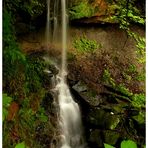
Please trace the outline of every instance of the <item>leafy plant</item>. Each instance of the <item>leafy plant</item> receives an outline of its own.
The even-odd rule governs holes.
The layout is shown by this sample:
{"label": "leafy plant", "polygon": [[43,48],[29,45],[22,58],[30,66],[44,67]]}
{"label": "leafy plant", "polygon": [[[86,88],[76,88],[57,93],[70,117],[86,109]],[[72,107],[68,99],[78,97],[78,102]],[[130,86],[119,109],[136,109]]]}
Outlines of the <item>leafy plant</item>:
{"label": "leafy plant", "polygon": [[130,140],[125,140],[121,142],[121,148],[137,148],[137,145],[134,141]]}
{"label": "leafy plant", "polygon": [[92,16],[93,13],[94,15],[94,8],[93,10],[92,6],[89,6],[91,5],[87,3],[89,2],[84,1],[86,2],[82,2],[75,6],[71,8],[70,8],[69,12],[71,21],[73,19],[79,19],[80,18]]}
{"label": "leafy plant", "polygon": [[133,73],[137,71],[136,65],[131,64],[128,69],[128,73],[129,72]]}
{"label": "leafy plant", "polygon": [[104,148],[116,148],[108,144],[104,143]]}
{"label": "leafy plant", "polygon": [[29,15],[33,18],[34,18],[42,14],[45,8],[46,4],[46,2],[44,1],[38,0],[24,1],[20,0],[8,1],[10,0],[5,0],[4,2],[7,9],[15,14],[19,11],[17,10],[25,12],[27,16],[28,15]]}
{"label": "leafy plant", "polygon": [[130,90],[123,85],[125,84],[120,84],[116,86],[116,89],[122,93],[128,96],[132,96],[133,94],[129,91]]}
{"label": "leafy plant", "polygon": [[103,81],[108,84],[112,86],[113,87],[115,87],[115,82],[113,78],[112,79],[111,74],[108,69],[105,69],[103,75]]}
{"label": "leafy plant", "polygon": [[141,110],[138,115],[131,117],[138,122],[140,124],[144,124],[145,122],[145,112]]}
{"label": "leafy plant", "polygon": [[39,110],[36,115],[37,118],[42,122],[47,122],[48,121],[48,117],[45,115],[45,111],[44,108],[39,108]]}
{"label": "leafy plant", "polygon": [[26,148],[25,142],[24,141],[20,143],[19,143],[14,147],[16,148]]}
{"label": "leafy plant", "polygon": [[45,70],[46,65],[44,61],[39,58],[35,57],[29,57],[27,58],[26,71],[26,90],[32,92],[36,92],[40,89],[41,89],[42,84],[43,72],[44,68]]}
{"label": "leafy plant", "polygon": [[145,94],[134,94],[132,97],[132,102],[131,102],[134,107],[138,108],[145,107]]}
{"label": "leafy plant", "polygon": [[94,52],[97,48],[101,48],[101,45],[98,45],[96,41],[94,40],[90,40],[85,37],[81,37],[79,38],[74,40],[73,45],[78,51],[83,53],[86,52]]}
{"label": "leafy plant", "polygon": [[[121,143],[120,148],[137,148],[137,144],[135,142],[131,140],[123,140]],[[116,148],[112,146],[111,145],[104,143],[104,147],[107,148]]]}
{"label": "leafy plant", "polygon": [[2,116],[4,122],[4,120],[5,120],[8,114],[8,108],[10,105],[12,101],[12,98],[8,96],[8,95],[4,93],[3,96],[3,103],[2,101],[3,105],[3,118]]}
{"label": "leafy plant", "polygon": [[21,71],[23,71],[23,67],[25,67],[26,60],[25,56],[21,51],[18,46],[17,42],[16,41],[14,30],[12,26],[12,22],[11,15],[5,8],[4,11],[3,18],[4,16],[3,23],[3,31],[4,29],[3,36],[3,68],[4,66],[3,72],[4,84],[6,81],[8,85],[12,79],[16,78],[21,68]]}

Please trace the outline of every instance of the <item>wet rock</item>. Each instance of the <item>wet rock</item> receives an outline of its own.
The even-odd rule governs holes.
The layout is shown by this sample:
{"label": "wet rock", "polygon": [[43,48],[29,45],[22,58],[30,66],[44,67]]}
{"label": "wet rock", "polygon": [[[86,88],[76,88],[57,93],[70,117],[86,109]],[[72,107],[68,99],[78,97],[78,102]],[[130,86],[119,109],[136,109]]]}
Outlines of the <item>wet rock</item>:
{"label": "wet rock", "polygon": [[115,145],[120,136],[120,134],[118,132],[110,130],[104,130],[103,132],[104,142],[110,144],[111,145]]}
{"label": "wet rock", "polygon": [[19,36],[20,35],[24,34],[29,33],[29,25],[21,22],[19,22],[18,24],[17,22],[15,29],[16,27],[16,32]]}
{"label": "wet rock", "polygon": [[101,138],[102,132],[100,130],[96,129],[92,131],[91,132],[91,133],[88,141],[90,146],[94,148],[102,148],[103,147],[103,143],[102,136]]}
{"label": "wet rock", "polygon": [[37,136],[36,134],[36,139],[39,144],[42,145],[43,148],[45,148],[50,147],[51,139],[52,137],[48,136],[50,135],[44,134],[38,134]]}
{"label": "wet rock", "polygon": [[112,112],[105,112],[104,110],[97,108],[94,109],[91,109],[90,112],[89,111],[86,121],[87,119],[87,123],[90,127],[91,129],[91,127],[94,128],[111,129],[112,130],[116,128],[120,121],[120,119],[118,115],[114,115],[114,113]]}
{"label": "wet rock", "polygon": [[47,92],[45,95],[45,97],[44,97],[42,102],[41,105],[43,108],[44,106],[45,111],[50,112],[52,105],[52,104],[54,100],[53,96],[51,92]]}
{"label": "wet rock", "polygon": [[99,95],[98,96],[96,92],[89,89],[86,85],[87,84],[82,83],[84,82],[79,81],[78,83],[73,86],[72,85],[72,89],[76,91],[81,97],[81,98],[91,106],[98,106],[101,102],[102,104],[102,100],[100,96]]}

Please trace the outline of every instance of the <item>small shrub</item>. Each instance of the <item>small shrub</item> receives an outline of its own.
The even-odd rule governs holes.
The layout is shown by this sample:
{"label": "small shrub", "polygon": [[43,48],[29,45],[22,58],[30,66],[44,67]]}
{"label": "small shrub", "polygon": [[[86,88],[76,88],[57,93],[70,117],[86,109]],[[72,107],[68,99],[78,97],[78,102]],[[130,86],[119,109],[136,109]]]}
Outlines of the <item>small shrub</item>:
{"label": "small shrub", "polygon": [[129,72],[133,73],[137,71],[136,65],[131,64],[128,69],[128,73]]}
{"label": "small shrub", "polygon": [[3,76],[4,84],[7,84],[9,88],[12,80],[18,78],[16,77],[20,77],[19,73],[21,70],[22,74],[25,67],[26,62],[26,58],[24,54],[21,51],[16,41],[15,35],[12,23],[12,17],[10,13],[6,10],[4,10],[3,18],[4,16],[3,23],[3,56]]}
{"label": "small shrub", "polygon": [[7,95],[8,94],[3,94],[3,103],[2,101],[3,107],[3,117],[2,115],[3,121],[4,121],[8,115],[8,108],[10,105],[12,101],[12,98]]}
{"label": "small shrub", "polygon": [[132,105],[137,108],[145,107],[145,94],[134,94],[132,97]]}
{"label": "small shrub", "polygon": [[91,5],[86,2],[82,2],[77,5],[71,8],[70,7],[69,13],[71,21],[73,19],[79,19],[85,17],[89,17],[93,15],[94,13],[94,9],[91,7],[93,6],[89,6]]}
{"label": "small shrub", "polygon": [[36,92],[40,89],[41,91],[42,85],[43,79],[42,81],[43,76],[43,72],[46,66],[45,62],[39,58],[35,57],[29,57],[27,58],[26,71],[26,84],[25,88],[29,93],[29,91],[32,92]]}
{"label": "small shrub", "polygon": [[101,45],[99,46],[95,40],[90,40],[85,37],[80,37],[82,38],[79,38],[75,40],[74,39],[73,45],[78,51],[82,53],[89,52],[94,52],[97,48],[101,47]]}
{"label": "small shrub", "polygon": [[115,82],[113,78],[112,78],[110,73],[108,69],[105,69],[103,75],[103,81],[108,84],[112,86],[114,89],[116,85],[115,86]]}
{"label": "small shrub", "polygon": [[132,94],[129,90],[129,89],[124,86],[124,84],[120,84],[116,86],[117,87],[115,88],[123,94],[127,96],[132,96]]}

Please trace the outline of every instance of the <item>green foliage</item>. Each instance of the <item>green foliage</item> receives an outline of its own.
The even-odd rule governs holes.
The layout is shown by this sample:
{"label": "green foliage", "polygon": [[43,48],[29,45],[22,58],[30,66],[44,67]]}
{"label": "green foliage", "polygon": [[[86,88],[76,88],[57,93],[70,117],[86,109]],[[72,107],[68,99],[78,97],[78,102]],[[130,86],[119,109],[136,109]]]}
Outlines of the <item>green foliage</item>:
{"label": "green foliage", "polygon": [[29,13],[31,16],[32,17],[36,17],[42,14],[45,8],[45,3],[42,2],[44,1],[36,0],[32,0],[30,1],[24,1],[24,6],[23,4],[22,9]]}
{"label": "green foliage", "polygon": [[18,11],[22,11],[26,13],[27,16],[28,14],[33,18],[34,18],[42,14],[44,10],[46,5],[46,1],[38,0],[25,1],[21,0],[16,0],[12,1],[6,0],[4,2],[6,7],[9,11],[13,12],[13,14],[17,13]]}
{"label": "green foliage", "polygon": [[103,82],[104,82],[112,87],[117,91],[118,91],[127,96],[132,96],[132,94],[129,90],[129,89],[124,86],[124,84],[119,84],[118,86],[115,82],[115,81],[111,76],[111,74],[108,69],[105,69],[103,75]]}
{"label": "green foliage", "polygon": [[22,127],[25,127],[31,130],[33,128],[35,120],[35,115],[34,117],[35,113],[36,112],[33,112],[31,108],[21,108],[19,111],[19,116],[20,122]]}
{"label": "green foliage", "polygon": [[121,148],[137,148],[137,145],[134,141],[130,140],[126,140],[125,142],[125,140],[121,142]]}
{"label": "green foliage", "polygon": [[132,97],[132,105],[136,108],[146,107],[145,106],[145,94],[134,94]]}
{"label": "green foliage", "polygon": [[84,1],[86,2],[82,2],[75,6],[71,8],[70,7],[69,13],[71,21],[73,19],[79,19],[85,17],[89,17],[93,15],[94,14],[94,10],[92,6],[89,6],[91,5],[87,3],[89,2]]}
{"label": "green foliage", "polygon": [[101,48],[101,46],[100,44],[99,46],[95,40],[90,40],[85,37],[81,37],[79,38],[74,40],[73,45],[78,51],[82,53],[89,52],[94,52],[97,48]]}
{"label": "green foliage", "polygon": [[116,89],[122,93],[128,96],[132,96],[132,94],[129,90],[129,89],[124,86],[124,84],[120,84],[116,86]]}
{"label": "green foliage", "polygon": [[131,64],[128,68],[128,72],[133,73],[137,71],[136,65]]}
{"label": "green foliage", "polygon": [[103,81],[108,84],[112,86],[113,87],[117,86],[115,84],[115,82],[113,78],[112,78],[110,73],[108,69],[105,69],[103,75]]}
{"label": "green foliage", "polygon": [[138,115],[131,117],[138,122],[140,124],[144,124],[145,122],[145,112],[141,111],[140,111]]}
{"label": "green foliage", "polygon": [[104,143],[104,148],[116,148],[108,144]]}
{"label": "green foliage", "polygon": [[25,85],[26,91],[30,92],[28,91],[32,92],[36,92],[40,89],[42,88],[42,84],[43,72],[44,68],[45,70],[46,65],[44,61],[39,58],[35,57],[29,57],[27,58],[26,73],[25,71],[26,75],[26,87]]}
{"label": "green foliage", "polygon": [[4,69],[3,70],[4,80],[8,82],[13,76],[13,79],[17,75],[20,68],[22,69],[22,65],[25,66],[26,59],[24,54],[22,53],[17,44],[16,41],[13,27],[12,26],[11,14],[5,9],[4,11],[3,18],[4,16],[3,23],[3,31],[4,29],[3,36],[3,65]]}
{"label": "green foliage", "polygon": [[131,22],[133,22],[138,23],[143,25],[145,24],[145,20],[143,16],[141,14],[138,8],[136,7],[134,2],[130,2],[129,0],[128,5],[126,0],[124,0],[122,1],[119,1],[115,4],[113,5],[111,9],[114,9],[112,10],[116,11],[116,15],[115,15],[112,17],[110,18],[112,19],[119,22],[120,24],[120,28],[124,29],[125,30],[129,30],[129,26]]}
{"label": "green foliage", "polygon": [[145,52],[146,46],[146,39],[143,37],[142,37],[135,33],[130,31],[129,29],[127,32],[129,36],[133,37],[135,39],[136,43],[137,51],[136,50],[137,54],[137,59],[139,62],[140,63],[145,63],[146,61],[146,50]]}
{"label": "green foliage", "polygon": [[135,77],[136,80],[141,81],[145,81],[146,77],[145,73],[142,73],[138,75]]}
{"label": "green foliage", "polygon": [[145,98],[145,94],[134,94],[132,97],[131,101],[131,105],[135,108],[137,108],[139,110],[139,114],[135,116],[131,117],[138,122],[140,124],[144,124],[145,122],[145,111],[141,108],[145,108],[145,100],[146,102]]}
{"label": "green foliage", "polygon": [[[135,142],[131,140],[123,140],[121,143],[120,148],[137,148],[137,144]],[[116,148],[112,146],[111,145],[104,143],[104,147],[107,148]]]}
{"label": "green foliage", "polygon": [[8,94],[3,94],[3,103],[2,101],[3,107],[3,117],[2,115],[3,120],[3,122],[6,118],[8,114],[8,106],[9,108],[11,101],[12,103],[12,98],[7,95]]}
{"label": "green foliage", "polygon": [[39,121],[43,122],[47,122],[48,121],[48,117],[45,115],[45,111],[44,108],[39,108],[39,110],[36,115],[37,119],[39,119]]}
{"label": "green foliage", "polygon": [[[136,46],[138,50],[137,49],[138,61],[141,63],[145,63],[146,60],[145,55],[145,38],[141,37],[137,34],[131,31],[130,28],[130,23],[132,22],[140,24],[145,25],[145,19],[141,14],[139,10],[135,5],[135,1],[124,1],[125,0],[121,1],[117,2],[118,3],[112,6],[113,7],[112,9],[116,10],[117,14],[110,18],[113,20],[119,22],[120,26],[120,28],[126,31],[128,35],[134,38],[136,42]],[[126,3],[128,2],[128,4]]]}
{"label": "green foliage", "polygon": [[24,140],[23,142],[19,143],[14,147],[16,148],[26,148]]}

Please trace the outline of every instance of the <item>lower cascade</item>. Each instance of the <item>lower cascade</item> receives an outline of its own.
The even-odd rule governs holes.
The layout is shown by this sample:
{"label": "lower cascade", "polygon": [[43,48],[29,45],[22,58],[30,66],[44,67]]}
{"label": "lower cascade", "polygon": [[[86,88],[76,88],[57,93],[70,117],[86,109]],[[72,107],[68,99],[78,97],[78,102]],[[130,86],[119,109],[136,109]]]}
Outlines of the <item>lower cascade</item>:
{"label": "lower cascade", "polygon": [[82,134],[82,127],[80,111],[78,104],[74,101],[72,97],[69,89],[66,83],[63,78],[59,77],[58,78],[59,82],[58,83],[56,87],[56,88],[59,92],[58,97],[60,109],[60,119],[61,117],[60,125],[62,134],[61,139],[62,143],[62,147],[60,148],[83,148],[84,146],[84,142]]}

